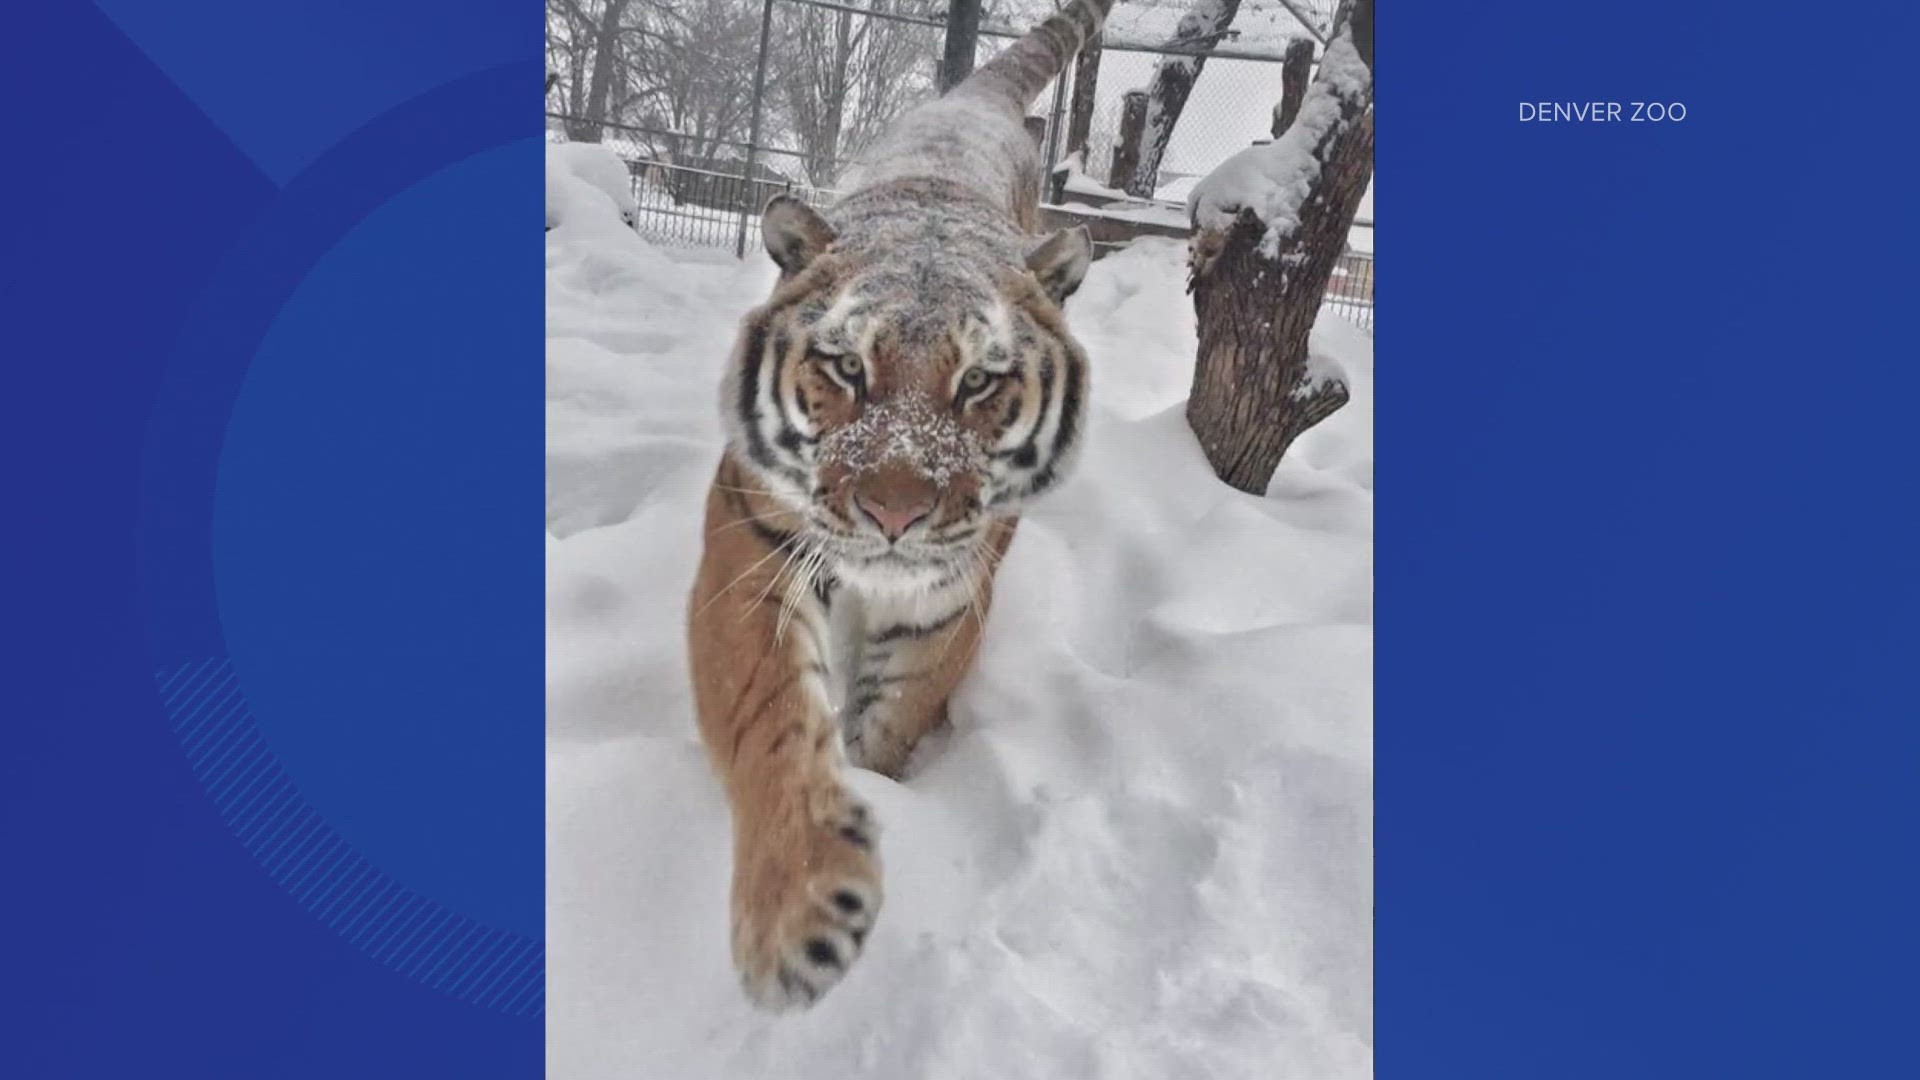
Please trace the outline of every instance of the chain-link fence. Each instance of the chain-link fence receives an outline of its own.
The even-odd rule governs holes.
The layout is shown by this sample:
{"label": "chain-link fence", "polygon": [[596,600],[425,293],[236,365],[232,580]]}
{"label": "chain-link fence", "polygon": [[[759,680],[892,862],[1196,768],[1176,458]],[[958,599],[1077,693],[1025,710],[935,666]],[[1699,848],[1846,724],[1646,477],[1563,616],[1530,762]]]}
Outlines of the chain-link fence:
{"label": "chain-link fence", "polygon": [[[662,245],[728,247],[743,253],[753,218],[771,195],[784,190],[815,204],[829,201],[842,168],[896,116],[936,93],[948,12],[947,0],[683,0],[661,5],[604,0],[548,0],[549,139],[604,142],[629,165],[640,234]],[[1209,33],[1192,19],[1208,5],[1172,1],[1121,6],[1110,21],[1087,72],[1070,71],[1037,97],[1034,127],[1053,179],[1043,198],[1069,204],[1076,215],[1134,223],[1138,234],[1183,235],[1185,201],[1194,184],[1234,152],[1272,137],[1273,107],[1282,95],[1283,48],[1293,38],[1323,42],[1337,0],[1242,0],[1230,21],[1248,30]],[[1370,332],[1373,321],[1373,228],[1370,191],[1328,287],[1326,303]],[[1026,29],[1001,20],[1022,16],[1027,25],[1045,13],[1030,0],[985,0],[974,58],[982,64]],[[1168,123],[1165,84],[1206,52],[1178,114]],[[647,92],[618,96],[605,89],[617,76],[644,71]]]}

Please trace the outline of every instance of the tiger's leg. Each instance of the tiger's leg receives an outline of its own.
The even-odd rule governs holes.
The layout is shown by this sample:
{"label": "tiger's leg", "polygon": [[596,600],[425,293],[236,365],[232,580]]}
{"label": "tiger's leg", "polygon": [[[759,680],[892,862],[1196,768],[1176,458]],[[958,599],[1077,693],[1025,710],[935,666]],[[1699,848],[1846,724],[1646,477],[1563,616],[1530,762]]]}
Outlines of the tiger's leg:
{"label": "tiger's leg", "polygon": [[840,718],[851,763],[899,780],[918,741],[946,720],[949,698],[972,664],[990,604],[993,569],[1011,541],[1014,522],[996,523],[970,576],[911,603],[872,603],[863,614],[863,638]]}
{"label": "tiger's leg", "polygon": [[705,551],[690,606],[690,654],[701,735],[731,804],[733,820],[732,950],[743,987],[756,1005],[775,1010],[807,1006],[838,981],[857,955],[882,903],[882,889],[872,816],[840,780],[843,753],[823,680],[827,674],[822,601],[805,589],[794,589],[797,604],[781,628],[782,605],[805,557],[794,534],[780,528],[786,515],[748,492],[755,486],[745,472],[726,459],[708,496]]}

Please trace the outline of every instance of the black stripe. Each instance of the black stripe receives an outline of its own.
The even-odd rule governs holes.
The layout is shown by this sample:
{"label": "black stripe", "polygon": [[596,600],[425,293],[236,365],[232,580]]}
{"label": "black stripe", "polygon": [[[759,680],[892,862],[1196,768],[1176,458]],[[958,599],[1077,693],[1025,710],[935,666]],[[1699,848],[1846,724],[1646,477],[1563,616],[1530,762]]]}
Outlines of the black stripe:
{"label": "black stripe", "polygon": [[924,677],[924,671],[887,675],[873,674],[863,675],[855,679],[851,685],[853,689],[872,690],[903,683]]}
{"label": "black stripe", "polygon": [[1062,411],[1053,447],[1053,454],[1057,457],[1063,453],[1076,435],[1079,417],[1082,371],[1076,357],[1068,354],[1067,361],[1066,382],[1061,401]]}
{"label": "black stripe", "polygon": [[758,382],[767,345],[768,328],[764,319],[750,321],[746,328],[747,338],[743,348],[742,364],[735,403],[736,412],[746,435],[748,455],[755,460],[772,467],[776,464],[757,426],[759,414],[756,404]]}
{"label": "black stripe", "polygon": [[[817,437],[805,436],[793,422],[793,415],[806,413],[801,395],[802,391],[799,378],[792,381],[792,412],[788,409],[779,392],[779,381],[784,371],[775,371],[774,397],[782,406],[779,410],[780,429],[775,440],[780,447],[797,456],[800,446],[817,442]],[[776,355],[783,363],[787,354],[782,347]],[[783,340],[777,343],[778,348],[787,343]]]}
{"label": "black stripe", "polygon": [[[758,426],[764,415],[759,407],[758,386],[768,350],[774,350],[776,365],[785,354],[781,349],[786,339],[768,326],[764,318],[748,324],[747,336],[735,406],[745,433],[747,455],[754,463],[804,486],[807,482],[805,471],[778,457]],[[778,378],[774,382],[775,399],[770,402],[778,417],[780,430],[775,437],[790,454],[795,452],[793,440],[804,440],[788,421],[788,416],[778,400]]]}
{"label": "black stripe", "polygon": [[1040,385],[1040,405],[1034,424],[1020,445],[1011,449],[996,452],[993,457],[1000,460],[1010,459],[1016,468],[1031,469],[1038,460],[1038,438],[1046,423],[1054,381],[1054,358],[1050,352],[1042,355],[1038,370]]}
{"label": "black stripe", "polygon": [[960,580],[964,575],[964,570],[954,570],[944,575],[925,588],[930,592],[937,592],[956,581]]}
{"label": "black stripe", "polygon": [[951,625],[965,613],[967,608],[962,606],[931,623],[918,625],[905,623],[896,624],[868,637],[871,644],[881,644],[906,639],[920,639],[931,635]]}
{"label": "black stripe", "polygon": [[818,990],[784,965],[778,971],[778,980],[783,989],[790,994],[800,994],[809,1005],[818,998]]}
{"label": "black stripe", "polygon": [[1059,479],[1058,464],[1077,431],[1079,421],[1082,368],[1070,354],[1068,360],[1065,386],[1063,390],[1061,405],[1062,410],[1052,452],[1047,463],[1029,481],[1026,491],[1028,498],[1036,495],[1053,485]]}

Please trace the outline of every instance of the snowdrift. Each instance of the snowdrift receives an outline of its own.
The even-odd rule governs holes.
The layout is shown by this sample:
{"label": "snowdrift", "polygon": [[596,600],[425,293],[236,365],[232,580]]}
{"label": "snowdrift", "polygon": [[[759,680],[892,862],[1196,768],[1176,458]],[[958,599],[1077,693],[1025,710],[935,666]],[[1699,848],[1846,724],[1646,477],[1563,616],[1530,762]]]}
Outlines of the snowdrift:
{"label": "snowdrift", "polygon": [[[548,145],[546,159],[547,229],[554,229],[563,219],[590,220],[598,216],[601,201],[594,194],[602,195],[617,211],[623,222],[630,226],[635,223],[638,207],[633,191],[633,180],[627,164],[607,146],[590,143],[561,143]],[[585,203],[589,209],[573,211],[572,204]]]}

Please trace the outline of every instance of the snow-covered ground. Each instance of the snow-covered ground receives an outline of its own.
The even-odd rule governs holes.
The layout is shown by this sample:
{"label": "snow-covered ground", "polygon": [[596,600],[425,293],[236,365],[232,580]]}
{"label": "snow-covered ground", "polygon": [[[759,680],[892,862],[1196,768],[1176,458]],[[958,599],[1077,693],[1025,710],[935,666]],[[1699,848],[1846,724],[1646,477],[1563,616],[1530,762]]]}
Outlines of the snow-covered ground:
{"label": "snow-covered ground", "polygon": [[548,811],[549,1075],[558,1080],[1096,1080],[1347,1080],[1371,1075],[1371,625],[1372,521],[1371,338],[1325,315],[1314,346],[1347,372],[1355,400],[1296,444],[1264,499],[1237,493],[1214,479],[1181,417],[1195,340],[1180,244],[1146,239],[1096,264],[1067,312],[1092,361],[1094,410],[1076,476],[1031,512],[1002,566],[981,660],[953,703],[953,723],[905,786],[865,772],[852,779],[880,815],[888,903],[850,976],[808,1013],[771,1018],[747,1006],[728,961],[728,812],[695,735],[684,655],[684,603],[698,557],[700,504],[720,447],[717,385],[739,315],[766,295],[774,274],[767,260],[654,249],[620,226],[614,201],[568,169],[557,170],[559,226],[548,233]]}
{"label": "snow-covered ground", "polygon": [[627,163],[598,144],[575,144],[562,142],[549,144],[546,151],[547,228],[551,229],[567,216],[578,194],[589,189],[604,194],[616,208],[625,224],[633,225],[638,210],[632,178]]}

